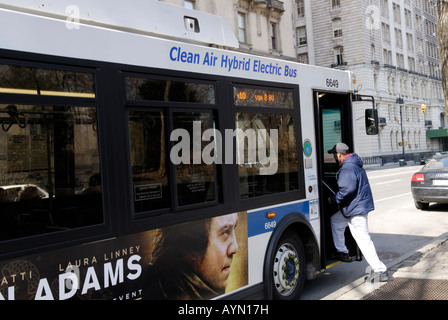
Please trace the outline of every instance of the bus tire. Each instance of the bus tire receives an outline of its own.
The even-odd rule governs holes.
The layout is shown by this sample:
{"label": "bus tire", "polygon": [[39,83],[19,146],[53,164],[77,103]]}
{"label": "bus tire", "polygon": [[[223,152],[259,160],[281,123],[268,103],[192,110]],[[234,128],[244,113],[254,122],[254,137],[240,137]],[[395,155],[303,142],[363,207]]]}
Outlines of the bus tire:
{"label": "bus tire", "polygon": [[277,245],[272,266],[273,288],[273,298],[277,300],[295,300],[300,296],[304,283],[306,275],[305,272],[305,253],[301,239],[295,233],[288,231],[280,239]]}

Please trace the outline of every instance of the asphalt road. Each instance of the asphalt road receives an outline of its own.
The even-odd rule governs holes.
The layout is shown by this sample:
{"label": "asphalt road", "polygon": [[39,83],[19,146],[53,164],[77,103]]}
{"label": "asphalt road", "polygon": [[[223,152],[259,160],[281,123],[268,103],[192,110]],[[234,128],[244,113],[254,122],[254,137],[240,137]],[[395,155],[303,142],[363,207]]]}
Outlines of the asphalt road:
{"label": "asphalt road", "polygon": [[[448,205],[438,204],[431,204],[427,211],[416,210],[410,188],[412,174],[418,171],[423,166],[410,164],[401,167],[396,164],[387,165],[383,167],[377,167],[367,168],[368,175],[375,203],[375,210],[369,214],[369,230],[381,260],[386,264],[408,253],[424,246],[448,230]],[[322,299],[339,289],[362,277],[370,271],[366,261],[361,262],[341,263],[326,270],[324,274],[313,280],[306,282],[301,300],[317,300]]]}

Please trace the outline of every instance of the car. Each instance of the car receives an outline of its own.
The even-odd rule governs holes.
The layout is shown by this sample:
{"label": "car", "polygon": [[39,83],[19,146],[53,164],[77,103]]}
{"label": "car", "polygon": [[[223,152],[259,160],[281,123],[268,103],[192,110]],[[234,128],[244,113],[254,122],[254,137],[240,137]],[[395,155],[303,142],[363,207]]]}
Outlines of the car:
{"label": "car", "polygon": [[413,174],[411,181],[411,189],[415,205],[417,209],[424,210],[428,209],[430,202],[441,203],[448,203],[448,155],[439,155],[430,159],[426,165],[421,168],[421,170]]}
{"label": "car", "polygon": [[420,164],[422,164],[423,165],[428,163],[430,159],[436,156],[438,156],[442,154],[439,152],[434,152],[436,153],[425,154],[423,158],[420,160]]}
{"label": "car", "polygon": [[49,198],[49,193],[43,189],[36,185],[32,184],[17,184],[15,185],[8,185],[0,186],[0,188],[6,191],[7,197],[7,201],[11,202],[18,201],[19,199],[19,194],[24,191],[27,187],[31,187],[36,189],[37,193],[38,196],[42,199]]}

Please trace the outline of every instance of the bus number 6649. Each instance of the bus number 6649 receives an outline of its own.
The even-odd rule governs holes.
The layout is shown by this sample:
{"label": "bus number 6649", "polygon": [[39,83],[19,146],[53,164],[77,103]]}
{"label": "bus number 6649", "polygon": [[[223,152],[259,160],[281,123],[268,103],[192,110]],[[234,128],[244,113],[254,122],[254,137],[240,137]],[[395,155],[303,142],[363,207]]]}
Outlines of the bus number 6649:
{"label": "bus number 6649", "polygon": [[275,228],[276,224],[276,221],[269,221],[271,222],[266,222],[265,224],[265,228],[266,230],[270,229]]}
{"label": "bus number 6649", "polygon": [[339,84],[338,85],[338,80],[332,79],[327,78],[326,81],[326,85],[327,87],[338,88]]}

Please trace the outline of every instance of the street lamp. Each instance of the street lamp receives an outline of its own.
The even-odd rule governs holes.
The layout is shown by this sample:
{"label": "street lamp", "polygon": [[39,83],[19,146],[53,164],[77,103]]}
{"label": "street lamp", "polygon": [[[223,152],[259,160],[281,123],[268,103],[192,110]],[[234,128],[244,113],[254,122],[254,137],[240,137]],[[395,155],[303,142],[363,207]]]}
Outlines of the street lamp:
{"label": "street lamp", "polygon": [[401,135],[401,143],[402,147],[403,159],[405,162],[405,146],[403,134],[402,115],[402,105],[404,104],[403,97],[402,99],[399,93],[399,97],[396,99],[396,103],[399,104],[400,108],[400,117]]}

